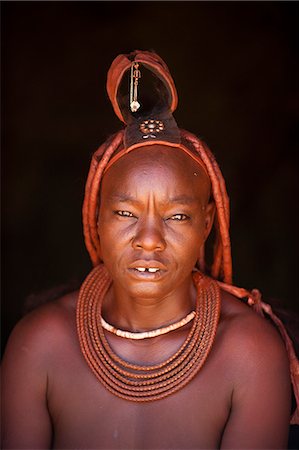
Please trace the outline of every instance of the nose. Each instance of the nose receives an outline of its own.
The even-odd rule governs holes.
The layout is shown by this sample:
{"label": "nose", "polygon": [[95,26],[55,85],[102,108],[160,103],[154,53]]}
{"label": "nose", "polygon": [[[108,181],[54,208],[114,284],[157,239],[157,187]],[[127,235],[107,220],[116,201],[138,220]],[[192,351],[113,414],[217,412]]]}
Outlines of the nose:
{"label": "nose", "polygon": [[163,231],[163,224],[157,220],[149,219],[143,221],[140,226],[137,232],[132,241],[132,245],[134,249],[138,250],[142,249],[146,251],[163,251],[166,247],[166,242],[164,238]]}

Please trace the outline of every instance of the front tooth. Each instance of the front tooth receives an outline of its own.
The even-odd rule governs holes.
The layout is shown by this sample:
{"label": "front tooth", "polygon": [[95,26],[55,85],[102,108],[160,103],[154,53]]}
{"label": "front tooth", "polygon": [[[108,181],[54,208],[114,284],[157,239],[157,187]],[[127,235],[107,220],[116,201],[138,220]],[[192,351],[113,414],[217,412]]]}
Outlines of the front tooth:
{"label": "front tooth", "polygon": [[148,271],[154,273],[158,271],[160,269],[156,268],[148,268]]}
{"label": "front tooth", "polygon": [[141,272],[145,272],[146,269],[142,267],[140,267],[136,268],[136,269]]}

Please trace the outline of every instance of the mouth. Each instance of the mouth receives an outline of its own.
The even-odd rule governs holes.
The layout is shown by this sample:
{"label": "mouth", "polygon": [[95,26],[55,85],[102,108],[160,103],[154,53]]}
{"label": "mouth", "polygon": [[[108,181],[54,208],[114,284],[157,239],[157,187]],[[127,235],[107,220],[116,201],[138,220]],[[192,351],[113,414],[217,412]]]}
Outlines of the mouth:
{"label": "mouth", "polygon": [[137,261],[135,262],[129,266],[129,271],[135,278],[142,279],[155,280],[161,278],[161,277],[166,271],[167,270],[165,266],[159,262],[155,261]]}
{"label": "mouth", "polygon": [[152,267],[147,268],[143,267],[137,267],[133,269],[138,271],[139,272],[143,272],[141,273],[146,272],[155,273],[159,271],[161,269]]}

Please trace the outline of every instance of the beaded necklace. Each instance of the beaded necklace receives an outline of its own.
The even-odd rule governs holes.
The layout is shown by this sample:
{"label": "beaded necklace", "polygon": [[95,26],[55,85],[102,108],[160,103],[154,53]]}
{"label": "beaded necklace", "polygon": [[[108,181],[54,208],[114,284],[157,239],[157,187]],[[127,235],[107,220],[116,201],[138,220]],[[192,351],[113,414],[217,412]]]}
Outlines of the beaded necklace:
{"label": "beaded necklace", "polygon": [[106,322],[102,316],[101,319],[101,323],[103,328],[108,331],[118,336],[129,339],[139,340],[143,339],[156,337],[161,335],[166,334],[179,328],[182,327],[191,321],[195,316],[195,311],[193,311],[178,322],[171,324],[165,327],[143,332],[131,332],[123,330],[116,328],[112,325]]}
{"label": "beaded necklace", "polygon": [[81,349],[85,359],[98,380],[113,394],[123,399],[135,402],[144,402],[162,399],[176,392],[190,382],[202,367],[207,358],[212,346],[215,337],[220,314],[220,289],[217,282],[197,272],[194,275],[194,281],[197,288],[197,298],[194,321],[186,339],[180,348],[166,360],[160,363],[152,365],[139,365],[128,362],[118,356],[111,348],[106,338],[101,321],[101,305],[111,283],[111,279],[104,265],[99,265],[92,270],[82,285],[80,290],[77,308],[77,327]]}

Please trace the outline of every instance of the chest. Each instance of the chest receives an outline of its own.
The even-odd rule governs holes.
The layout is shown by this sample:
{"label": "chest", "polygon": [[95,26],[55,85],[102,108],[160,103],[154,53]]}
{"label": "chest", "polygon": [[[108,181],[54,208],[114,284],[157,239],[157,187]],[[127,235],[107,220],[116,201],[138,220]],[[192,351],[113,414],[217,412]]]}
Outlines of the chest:
{"label": "chest", "polygon": [[49,386],[49,408],[54,427],[54,448],[78,448],[117,449],[174,449],[215,448],[219,447],[221,436],[228,417],[230,405],[230,394],[229,387],[224,381],[215,364],[217,360],[212,353],[204,366],[195,378],[186,386],[176,393],[162,400],[143,403],[135,403],[121,399],[110,393],[96,378],[78,350],[74,348],[68,352],[68,358],[61,362]]}

